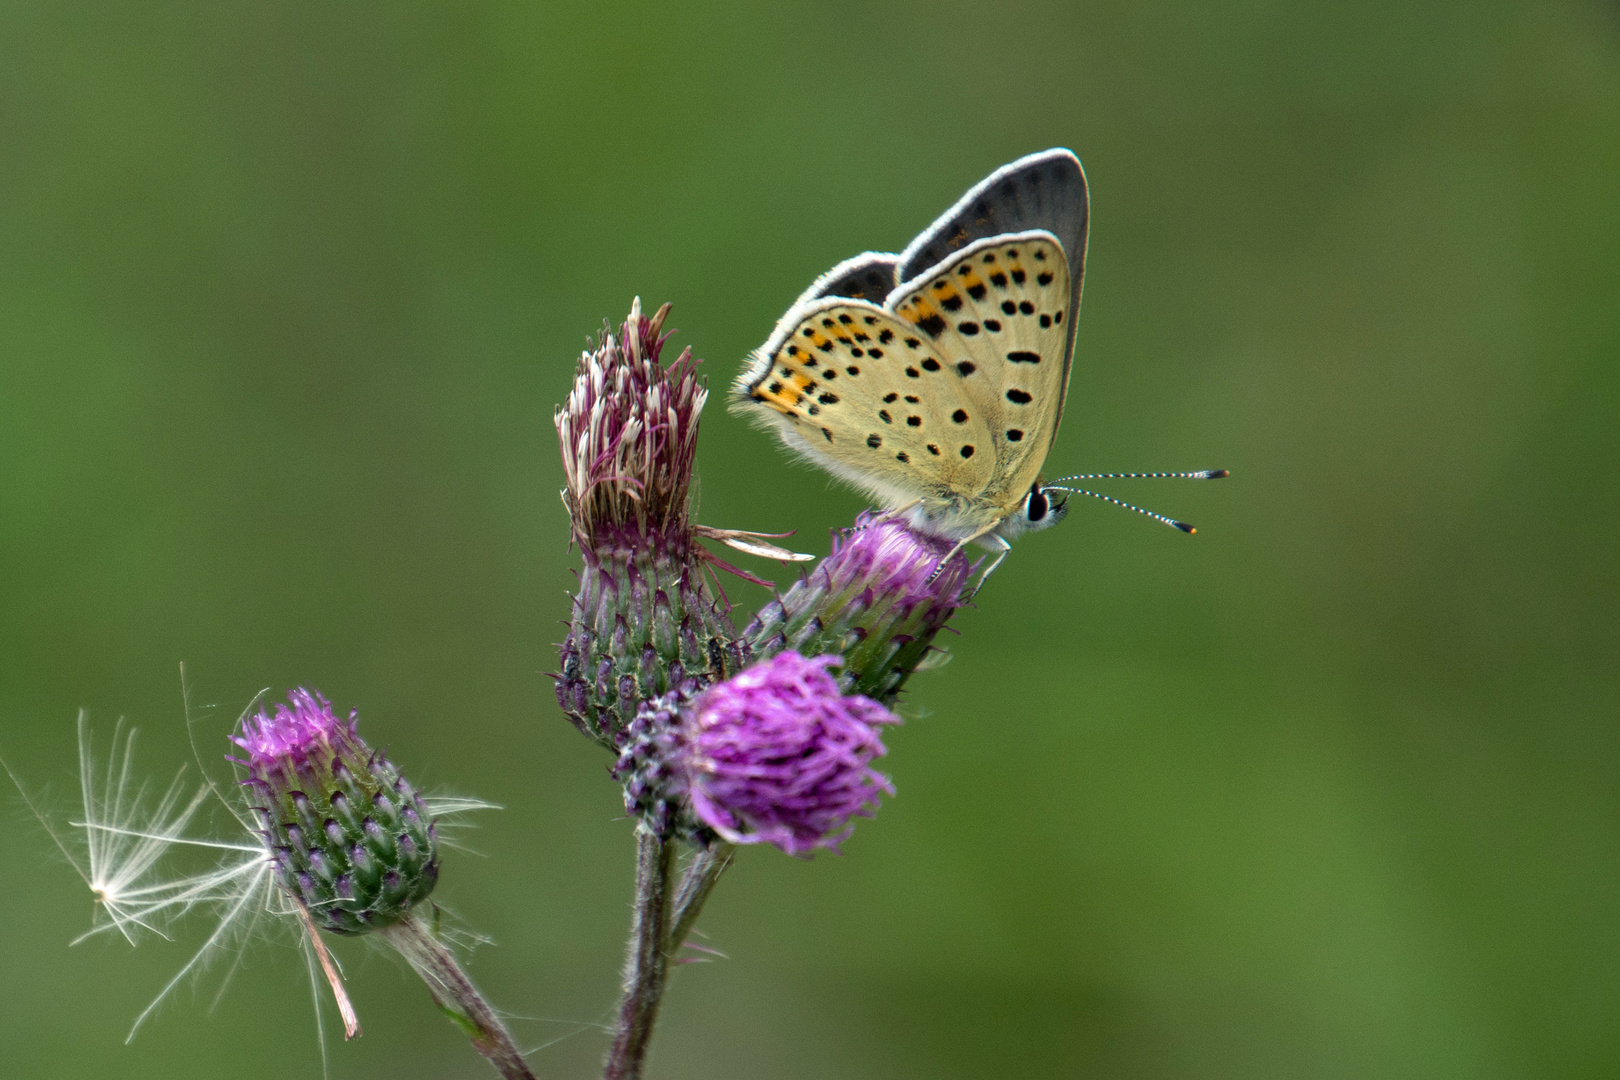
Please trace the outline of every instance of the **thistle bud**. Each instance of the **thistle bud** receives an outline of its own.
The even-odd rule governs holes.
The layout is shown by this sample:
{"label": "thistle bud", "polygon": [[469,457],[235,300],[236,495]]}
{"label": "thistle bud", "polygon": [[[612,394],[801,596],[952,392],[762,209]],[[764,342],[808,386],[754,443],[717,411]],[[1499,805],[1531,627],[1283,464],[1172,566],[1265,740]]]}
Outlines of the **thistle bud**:
{"label": "thistle bud", "polygon": [[569,401],[555,416],[567,484],[562,495],[584,563],[561,653],[556,695],[564,712],[583,733],[613,750],[619,748],[640,704],[678,687],[689,678],[722,677],[741,668],[745,658],[734,627],[705,582],[705,550],[696,542],[688,507],[699,420],[707,396],[689,348],[665,368],[660,362],[667,303],[650,320],[641,315],[639,298],[617,336],[605,327],[597,348],[582,355]]}
{"label": "thistle bud", "polygon": [[289,703],[243,721],[241,734],[231,739],[248,757],[230,759],[247,768],[246,781],[263,826],[261,835],[272,859],[279,884],[306,908],[319,927],[340,934],[361,934],[398,923],[434,890],[439,867],[435,829],[417,792],[383,755],[371,749],[358,735],[356,712],[340,721],[323,695],[300,688],[289,693]]}
{"label": "thistle bud", "polygon": [[715,835],[692,816],[686,799],[690,782],[683,770],[686,741],[682,713],[697,696],[692,683],[642,704],[626,732],[625,743],[611,774],[623,785],[626,812],[641,819],[655,833],[664,838],[679,836],[701,847],[708,847]]}
{"label": "thistle bud", "polygon": [[614,772],[625,785],[626,807],[661,836],[679,835],[705,846],[717,836],[736,844],[768,842],[795,856],[823,847],[834,849],[853,830],[852,817],[873,815],[882,794],[894,791],[888,779],[869,765],[887,752],[877,733],[881,726],[900,723],[897,717],[868,697],[843,694],[828,670],[842,663],[836,655],[807,659],[795,652],[784,652],[698,694],[678,691],[642,705]]}
{"label": "thistle bud", "polygon": [[883,703],[892,703],[909,677],[924,661],[939,630],[969,596],[966,586],[973,567],[960,552],[941,565],[953,546],[949,541],[918,532],[899,516],[869,511],[861,513],[851,529],[834,531],[831,553],[806,577],[795,583],[785,595],[761,608],[743,635],[754,656],[769,656],[788,648],[805,655],[838,654],[844,659],[840,683],[846,691],[863,694]]}

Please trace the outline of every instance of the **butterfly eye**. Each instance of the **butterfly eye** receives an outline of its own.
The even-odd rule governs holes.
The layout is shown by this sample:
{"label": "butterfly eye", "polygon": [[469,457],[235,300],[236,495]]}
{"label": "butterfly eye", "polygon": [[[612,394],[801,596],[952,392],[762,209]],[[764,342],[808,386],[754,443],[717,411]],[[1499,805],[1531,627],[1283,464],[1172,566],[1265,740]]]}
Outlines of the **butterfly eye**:
{"label": "butterfly eye", "polygon": [[1026,502],[1026,517],[1031,522],[1037,522],[1043,519],[1048,512],[1049,507],[1047,498],[1038,486],[1033,486]]}

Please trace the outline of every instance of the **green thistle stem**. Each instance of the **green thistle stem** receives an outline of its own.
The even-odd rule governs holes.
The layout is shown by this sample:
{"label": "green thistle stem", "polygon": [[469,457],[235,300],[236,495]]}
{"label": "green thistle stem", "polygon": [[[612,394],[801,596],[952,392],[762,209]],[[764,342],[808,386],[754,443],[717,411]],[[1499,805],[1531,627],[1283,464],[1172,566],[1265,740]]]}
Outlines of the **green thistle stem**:
{"label": "green thistle stem", "polygon": [[676,899],[674,917],[670,935],[669,950],[672,954],[683,945],[709,895],[723,872],[730,865],[736,846],[717,839],[709,848],[699,852],[684,874]]}
{"label": "green thistle stem", "polygon": [[604,1080],[639,1080],[667,976],[670,915],[670,881],[674,860],[674,844],[644,826],[637,827],[637,867],[635,907],[617,1030],[603,1073]]}
{"label": "green thistle stem", "polygon": [[412,912],[409,916],[379,932],[410,964],[427,985],[435,1003],[466,1033],[476,1050],[485,1057],[505,1080],[536,1080],[518,1047],[492,1007],[469,979],[452,954],[418,913]]}
{"label": "green thistle stem", "polygon": [[720,841],[697,854],[672,896],[671,884],[675,859],[675,841],[662,838],[643,825],[637,828],[637,877],[635,906],[617,1031],[603,1071],[603,1080],[639,1080],[668,978],[672,957],[684,943],[712,889],[731,860],[734,846]]}

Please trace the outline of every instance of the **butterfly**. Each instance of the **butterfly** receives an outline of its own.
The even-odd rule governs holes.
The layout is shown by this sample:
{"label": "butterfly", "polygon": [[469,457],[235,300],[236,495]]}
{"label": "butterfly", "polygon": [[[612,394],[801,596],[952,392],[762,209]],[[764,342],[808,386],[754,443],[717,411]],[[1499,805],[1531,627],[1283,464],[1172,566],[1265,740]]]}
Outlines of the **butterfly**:
{"label": "butterfly", "polygon": [[[1029,155],[991,172],[898,254],[869,252],[844,261],[818,278],[789,309],[732,388],[733,408],[775,431],[787,447],[908,517],[917,530],[963,545],[975,541],[1004,553],[1011,538],[1055,524],[1067,511],[1062,495],[1051,495],[1039,478],[1061,420],[1069,380],[1086,253],[1089,201],[1085,174],[1075,154],[1061,147]],[[1190,532],[1191,527],[1158,515],[1149,515]],[[1105,474],[1213,477],[1209,474]]]}

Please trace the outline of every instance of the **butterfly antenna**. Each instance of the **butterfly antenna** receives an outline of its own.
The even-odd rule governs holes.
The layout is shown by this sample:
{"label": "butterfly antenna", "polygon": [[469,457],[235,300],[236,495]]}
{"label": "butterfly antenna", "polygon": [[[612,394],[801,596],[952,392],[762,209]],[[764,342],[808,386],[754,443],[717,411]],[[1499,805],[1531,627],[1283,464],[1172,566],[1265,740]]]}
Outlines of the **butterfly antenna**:
{"label": "butterfly antenna", "polygon": [[1131,472],[1076,475],[1060,478],[1045,486],[1049,486],[1077,481],[1101,479],[1175,478],[1202,480],[1225,478],[1230,475],[1229,470],[1223,469],[1183,472]]}
{"label": "butterfly antenna", "polygon": [[1105,495],[1087,490],[1046,483],[1042,490],[1057,490],[1092,497],[1153,519],[1189,534],[1196,534],[1196,528],[1189,524],[1139,507]]}

